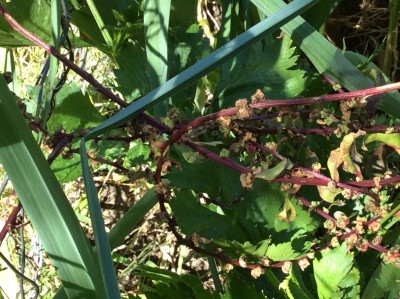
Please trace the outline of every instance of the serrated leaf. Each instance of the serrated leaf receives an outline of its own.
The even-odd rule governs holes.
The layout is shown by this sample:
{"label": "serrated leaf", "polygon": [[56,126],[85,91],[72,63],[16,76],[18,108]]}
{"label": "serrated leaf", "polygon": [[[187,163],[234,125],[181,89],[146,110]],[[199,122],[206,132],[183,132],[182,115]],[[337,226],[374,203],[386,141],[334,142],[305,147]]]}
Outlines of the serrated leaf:
{"label": "serrated leaf", "polygon": [[[291,37],[300,48],[307,56],[313,64],[319,73],[329,76],[334,81],[349,90],[355,90],[373,87],[376,84],[348,61],[339,50],[322,35],[300,17],[298,17],[283,26],[282,30]],[[400,111],[399,106],[400,100],[400,96],[399,92],[395,91],[386,94],[379,104],[380,109],[389,114],[400,117]],[[268,1],[262,0],[251,0],[261,11],[269,16],[277,11],[286,5],[284,1],[280,0],[272,0]]]}
{"label": "serrated leaf", "polygon": [[347,247],[346,242],[343,242],[341,246],[336,248],[330,249],[326,252],[321,252],[322,256],[321,258],[315,258],[313,262],[314,273],[314,277],[317,285],[317,289],[319,298],[330,298],[335,293],[340,291],[340,284],[343,279],[348,275],[353,265],[353,256],[347,253]]}
{"label": "serrated leaf", "polygon": [[251,283],[243,277],[236,271],[232,271],[228,273],[228,285],[226,289],[226,294],[221,295],[221,299],[249,298],[250,299],[264,299],[268,297],[255,288],[254,283]]}
{"label": "serrated leaf", "polygon": [[[215,213],[198,203],[196,198],[191,191],[177,191],[175,197],[169,202],[174,216],[182,231],[187,235],[191,235],[196,233],[205,238],[236,240],[243,241],[246,239],[241,231],[240,226],[235,225],[232,219],[231,219],[226,216]],[[196,218],[196,222],[192,220]]]}
{"label": "serrated leaf", "polygon": [[299,252],[295,252],[295,251],[292,247],[292,246],[291,242],[285,242],[287,243],[273,244],[272,244],[268,247],[266,255],[268,258],[276,262],[279,261],[284,261],[296,259],[302,255],[303,254]]}
{"label": "serrated leaf", "polygon": [[391,264],[386,264],[382,262],[377,268],[368,282],[365,288],[361,297],[362,299],[375,298],[387,298],[394,299],[399,297],[400,291],[400,269],[397,265]]}
{"label": "serrated leaf", "polygon": [[265,93],[267,98],[286,98],[295,97],[305,90],[306,86],[305,72],[296,66],[297,56],[294,56],[295,47],[292,47],[292,43],[289,38],[275,39],[271,37],[264,41],[256,44],[238,56],[231,62],[224,64],[221,69],[221,75],[220,82],[216,89],[220,103],[220,107],[225,107],[232,104],[235,99],[242,98],[249,98],[259,87]]}
{"label": "serrated leaf", "polygon": [[97,142],[97,148],[96,146],[98,156],[111,160],[122,156],[126,150],[126,144],[117,141],[109,140],[101,140]]}
{"label": "serrated leaf", "polygon": [[391,147],[396,150],[397,153],[400,154],[400,133],[385,134],[383,133],[376,133],[374,134],[370,134],[365,138],[364,143],[367,144],[373,141],[378,141],[383,143]]}
{"label": "serrated leaf", "polygon": [[151,150],[149,146],[145,144],[140,140],[136,140],[131,142],[128,150],[126,151],[124,160],[123,165],[125,167],[129,168],[140,164],[146,162],[149,157]]}
{"label": "serrated leaf", "polygon": [[344,295],[342,298],[358,298],[360,295],[360,287],[359,283],[360,279],[360,272],[357,268],[353,267],[350,271],[340,283],[339,282],[339,287],[344,290],[343,291]]}
{"label": "serrated leaf", "polygon": [[72,84],[71,86],[65,85],[63,87],[57,95],[56,107],[47,124],[49,131],[54,132],[62,127],[66,132],[70,132],[74,130],[88,128],[97,126],[105,119],[92,104],[88,95],[83,95],[80,89],[76,84]]}

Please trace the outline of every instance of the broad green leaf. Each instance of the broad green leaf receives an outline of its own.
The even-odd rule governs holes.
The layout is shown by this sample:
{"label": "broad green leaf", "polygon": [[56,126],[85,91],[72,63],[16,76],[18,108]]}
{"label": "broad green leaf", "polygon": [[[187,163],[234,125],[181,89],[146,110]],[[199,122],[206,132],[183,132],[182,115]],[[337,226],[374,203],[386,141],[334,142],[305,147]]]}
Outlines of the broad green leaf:
{"label": "broad green leaf", "polygon": [[358,298],[360,295],[360,287],[359,283],[360,279],[360,272],[357,268],[353,267],[343,280],[339,283],[339,287],[343,290],[343,294],[338,294],[338,295],[342,296],[338,298]]}
{"label": "broad green leaf", "polygon": [[56,107],[52,115],[47,123],[48,129],[53,132],[62,128],[68,133],[74,130],[93,127],[98,125],[105,119],[92,104],[88,95],[83,95],[80,89],[77,85],[73,84],[72,86],[64,85],[64,86],[57,95],[56,100]]}
{"label": "broad green leaf", "polygon": [[98,262],[81,227],[61,187],[49,166],[32,135],[17,105],[14,97],[8,89],[4,79],[0,76],[0,162],[10,178],[22,204],[28,216],[44,245],[46,252],[57,270],[61,281],[62,281],[69,298],[104,298],[104,286],[101,280]]}
{"label": "broad green leaf", "polygon": [[63,155],[59,155],[53,162],[51,165],[51,168],[56,176],[58,180],[61,184],[73,181],[82,175],[82,171],[80,163],[81,161],[79,154],[72,154],[71,157],[63,157]]}
{"label": "broad green leaf", "polygon": [[383,143],[391,147],[396,150],[397,153],[400,154],[400,133],[385,134],[383,133],[376,133],[374,134],[370,134],[365,138],[364,143],[367,144],[373,141],[378,141]]}
{"label": "broad green leaf", "polygon": [[400,269],[397,265],[391,264],[385,264],[382,262],[377,268],[368,282],[363,292],[361,297],[362,299],[375,298],[388,298],[393,299],[398,298],[400,291]]}
{"label": "broad green leaf", "polygon": [[[214,163],[210,161],[205,161],[200,163],[188,163],[182,164],[182,170],[175,168],[174,167],[167,176],[169,180],[173,182],[177,187],[206,193],[211,197],[219,200],[226,205],[230,205],[242,195],[244,191],[239,179],[239,174],[232,170],[220,165]],[[211,168],[213,171],[209,172]]]}
{"label": "broad green leaf", "polygon": [[237,299],[241,298],[256,299],[264,299],[268,297],[258,290],[251,281],[245,279],[236,271],[232,271],[227,274],[228,283],[227,288],[225,294],[221,295],[221,299]]}
{"label": "broad green leaf", "polygon": [[223,107],[232,106],[237,99],[242,98],[250,98],[258,88],[262,90],[267,98],[288,98],[295,97],[302,93],[306,88],[306,84],[305,71],[298,68],[296,64],[298,56],[294,56],[295,47],[292,46],[292,41],[287,37],[276,39],[270,37],[265,40],[259,42],[233,59],[233,61],[224,64],[221,69],[221,78],[215,92],[219,100],[219,107]]}
{"label": "broad green leaf", "polygon": [[268,248],[266,254],[267,257],[272,260],[276,262],[279,261],[283,261],[292,260],[297,258],[301,256],[303,253],[297,252],[292,248],[292,246],[291,242],[287,242],[285,243],[275,244],[271,244]]}
{"label": "broad green leaf", "polygon": [[[117,89],[124,97],[129,102],[143,95],[151,90],[150,85],[150,79],[147,72],[142,71],[147,68],[146,58],[146,54],[144,50],[138,42],[133,42],[129,41],[121,51],[117,58],[117,62],[120,68],[115,70],[114,71],[118,85]],[[131,58],[135,56],[135,60]]]}
{"label": "broad green leaf", "polygon": [[[51,8],[50,1],[33,0],[33,1],[16,0],[11,2],[5,1],[1,1],[1,3],[9,13],[11,15],[16,19],[21,26],[30,31],[35,33],[39,37],[49,43],[51,39],[52,28],[48,25],[51,24]],[[32,46],[32,42],[23,37],[13,29],[11,27],[3,18],[0,18],[0,46],[5,47]]]}
{"label": "broad green leaf", "polygon": [[[285,24],[281,29],[290,36],[310,60],[319,73],[326,75],[345,88],[349,90],[355,90],[369,88],[375,86],[375,82],[370,79],[354,66],[350,61],[346,59],[340,51],[301,17],[297,17],[291,21]],[[388,93],[379,103],[379,108],[389,114],[400,117],[400,95],[397,91]],[[283,0],[251,0],[262,12],[269,16],[271,16],[286,5]]]}
{"label": "broad green leaf", "polygon": [[123,167],[130,168],[139,165],[148,161],[149,156],[151,153],[150,147],[142,142],[141,140],[136,140],[132,142],[130,142],[129,149],[126,151],[125,156],[123,163]]}
{"label": "broad green leaf", "polygon": [[[184,233],[189,236],[195,233],[206,238],[235,240],[244,241],[246,238],[241,230],[240,226],[236,224],[233,220],[226,216],[215,213],[198,203],[196,198],[191,191],[176,191],[175,197],[171,199],[170,204],[171,208],[179,226]],[[196,218],[196,222],[192,220]]]}
{"label": "broad green leaf", "polygon": [[251,236],[250,241],[256,243],[272,237],[273,242],[283,242],[290,241],[291,238],[298,233],[303,233],[313,231],[317,226],[317,222],[311,218],[309,214],[293,200],[292,203],[295,207],[297,215],[296,219],[291,222],[284,222],[277,218],[286,197],[286,193],[280,190],[280,185],[276,183],[267,183],[261,180],[254,181],[253,189],[243,195],[244,200],[234,205],[234,212],[240,224],[245,228],[247,233]]}
{"label": "broad green leaf", "polygon": [[353,259],[352,255],[347,253],[347,247],[346,242],[343,242],[341,246],[336,248],[331,248],[326,252],[322,251],[322,258],[315,258],[313,262],[314,273],[314,277],[317,285],[318,295],[320,299],[327,298],[332,298],[333,294],[338,295],[334,293],[340,292],[340,285],[343,279],[345,279],[348,274],[352,275],[351,270],[353,266]]}

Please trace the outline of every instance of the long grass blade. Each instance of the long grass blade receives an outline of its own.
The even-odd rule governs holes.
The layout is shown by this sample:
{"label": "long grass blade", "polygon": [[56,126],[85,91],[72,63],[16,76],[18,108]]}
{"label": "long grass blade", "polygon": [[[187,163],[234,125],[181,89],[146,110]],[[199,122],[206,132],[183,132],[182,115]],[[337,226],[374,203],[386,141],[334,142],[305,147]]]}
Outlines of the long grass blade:
{"label": "long grass blade", "polygon": [[[307,56],[313,64],[316,69],[322,74],[326,75],[350,91],[355,90],[369,88],[377,84],[359,70],[348,60],[343,56],[342,52],[338,49],[326,39],[316,30],[301,17],[297,17],[282,27],[282,30],[291,37],[294,41]],[[389,114],[400,117],[400,94],[397,92],[389,92],[382,100],[379,104],[379,108]],[[281,0],[251,0],[259,9],[271,18],[278,11],[284,8],[286,4]]]}
{"label": "long grass blade", "polygon": [[[161,1],[155,0],[145,0],[144,5],[144,23],[146,47],[146,54],[149,68],[150,84],[152,89],[157,87],[166,82],[168,73],[168,38],[169,18],[171,7],[171,0],[165,0]],[[155,108],[156,118],[166,114],[168,106],[168,103],[159,103]]]}
{"label": "long grass blade", "polygon": [[105,229],[104,221],[93,178],[93,176],[88,164],[87,155],[84,141],[84,137],[81,146],[82,172],[85,183],[89,209],[96,246],[96,251],[100,265],[103,282],[106,290],[106,297],[109,299],[114,299],[121,298],[115,271],[112,259],[110,246]]}
{"label": "long grass blade", "polygon": [[104,291],[97,260],[91,247],[62,189],[32,135],[17,105],[14,97],[9,90],[3,78],[0,78],[0,162],[6,171],[28,216],[44,245],[46,251],[57,271],[69,298],[104,298]]}
{"label": "long grass blade", "polygon": [[153,189],[150,189],[137,203],[128,210],[124,215],[114,226],[111,230],[108,235],[110,246],[113,249],[120,245],[124,241],[125,237],[129,235],[137,224],[143,219],[146,214],[157,202],[156,195]]}

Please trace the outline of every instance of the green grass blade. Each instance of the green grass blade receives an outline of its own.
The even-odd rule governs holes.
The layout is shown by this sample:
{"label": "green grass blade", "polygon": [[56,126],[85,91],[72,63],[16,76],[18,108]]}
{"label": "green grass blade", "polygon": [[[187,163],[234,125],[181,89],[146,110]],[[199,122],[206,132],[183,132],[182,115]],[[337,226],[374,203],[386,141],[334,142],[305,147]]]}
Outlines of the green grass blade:
{"label": "green grass blade", "polygon": [[103,37],[107,45],[111,48],[113,44],[113,41],[111,36],[108,30],[105,25],[103,20],[96,6],[95,1],[91,0],[87,0],[87,4],[96,22],[97,26],[98,26]]}
{"label": "green grass blade", "polygon": [[96,246],[96,250],[101,270],[103,281],[106,291],[106,297],[109,299],[115,299],[120,298],[120,293],[111,254],[111,250],[105,229],[104,221],[99,201],[92,174],[88,164],[87,155],[85,147],[85,140],[84,137],[81,141],[81,148],[82,170],[83,176],[85,183],[90,215]]}
{"label": "green grass blade", "polygon": [[146,214],[157,202],[156,195],[153,189],[151,189],[132,207],[129,210],[115,225],[111,230],[108,235],[110,247],[114,249],[122,243],[125,237],[129,235],[137,224],[143,219]]}
{"label": "green grass blade", "polygon": [[[375,86],[376,82],[374,82],[365,75],[353,65],[343,56],[342,52],[333,45],[301,17],[297,17],[282,27],[282,30],[291,37],[294,41],[307,56],[313,64],[316,69],[322,74],[326,75],[341,85],[348,90],[353,90],[369,88]],[[384,112],[400,118],[400,94],[397,92],[391,92],[384,97],[379,106]],[[271,17],[275,15],[277,11],[285,7],[285,3],[281,0],[251,0],[260,10]]]}
{"label": "green grass blade", "polygon": [[[171,7],[171,0],[165,0],[161,1],[155,0],[145,0],[144,5],[144,26],[145,30],[146,52],[147,59],[149,70],[150,84],[152,89],[157,87],[166,82],[168,73],[168,38],[169,18]],[[155,108],[156,118],[166,114],[168,107],[168,103],[159,104]]]}
{"label": "green grass blade", "polygon": [[14,97],[9,90],[3,78],[0,78],[0,161],[12,182],[22,204],[28,216],[44,245],[46,251],[57,271],[69,298],[103,298],[104,291],[97,260],[91,247],[65,195],[32,135],[17,105]]}
{"label": "green grass blade", "polygon": [[202,77],[253,44],[272,33],[319,1],[320,0],[295,0],[285,7],[280,11],[251,28],[220,48],[216,50],[205,58],[198,62],[146,95],[123,110],[113,116],[91,131],[86,136],[86,141],[101,134],[126,122],[140,113],[178,92],[197,82]]}

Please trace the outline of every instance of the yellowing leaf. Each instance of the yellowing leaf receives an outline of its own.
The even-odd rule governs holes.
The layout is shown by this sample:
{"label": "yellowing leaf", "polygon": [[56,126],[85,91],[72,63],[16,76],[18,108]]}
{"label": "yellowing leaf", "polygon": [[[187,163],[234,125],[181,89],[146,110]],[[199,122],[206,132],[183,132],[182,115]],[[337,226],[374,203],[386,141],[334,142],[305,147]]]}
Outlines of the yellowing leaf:
{"label": "yellowing leaf", "polygon": [[361,173],[359,168],[352,159],[352,156],[355,160],[359,160],[359,155],[351,155],[350,151],[355,152],[351,148],[355,146],[354,143],[355,139],[361,135],[365,135],[364,131],[359,130],[357,133],[350,133],[345,136],[342,141],[339,148],[332,151],[329,158],[327,162],[327,166],[330,172],[331,178],[336,181],[339,181],[339,177],[338,168],[344,163],[343,167],[345,171],[355,174],[362,178]]}
{"label": "yellowing leaf", "polygon": [[277,218],[282,221],[287,222],[291,222],[295,220],[297,214],[294,206],[290,201],[290,199],[286,198],[283,207],[282,211],[277,215]]}
{"label": "yellowing leaf", "polygon": [[397,151],[398,154],[400,154],[400,133],[387,134],[381,133],[374,133],[376,134],[371,134],[366,137],[364,141],[365,145],[373,141],[379,141],[393,148]]}
{"label": "yellowing leaf", "polygon": [[342,190],[338,188],[337,189],[335,185],[328,184],[328,186],[317,186],[318,191],[321,198],[325,201],[331,203],[333,203],[335,198],[341,191]]}

